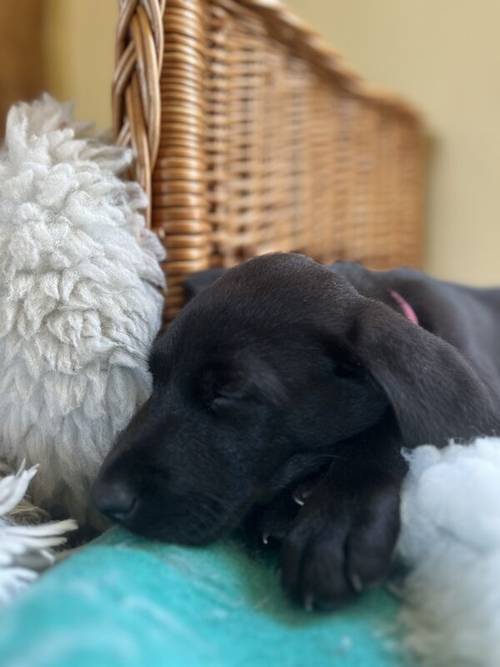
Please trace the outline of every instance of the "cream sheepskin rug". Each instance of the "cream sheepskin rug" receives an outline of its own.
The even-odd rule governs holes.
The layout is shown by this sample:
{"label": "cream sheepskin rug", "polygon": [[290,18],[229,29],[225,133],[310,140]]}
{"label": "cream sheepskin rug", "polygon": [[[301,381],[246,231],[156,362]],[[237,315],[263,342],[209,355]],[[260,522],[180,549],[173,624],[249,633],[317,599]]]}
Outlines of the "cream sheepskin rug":
{"label": "cream sheepskin rug", "polygon": [[424,660],[424,664],[436,667],[500,667],[500,438],[483,438],[468,446],[451,445],[441,450],[429,446],[417,448],[410,456],[410,469],[404,488],[402,511],[403,527],[398,551],[410,569],[401,589],[403,605],[401,617],[406,630],[409,646]]}
{"label": "cream sheepskin rug", "polygon": [[137,184],[120,180],[119,175],[131,162],[131,153],[86,136],[86,128],[72,122],[71,109],[47,96],[34,103],[15,106],[8,115],[4,150],[0,154],[0,460],[17,469],[25,459],[28,465],[41,464],[31,487],[34,503],[51,512],[54,517],[74,517],[80,523],[93,523],[89,508],[89,487],[106,452],[141,403],[148,398],[151,382],[146,355],[161,323],[163,276],[159,263],[164,253],[154,233],[146,230],[141,212],[146,203],[145,196]]}

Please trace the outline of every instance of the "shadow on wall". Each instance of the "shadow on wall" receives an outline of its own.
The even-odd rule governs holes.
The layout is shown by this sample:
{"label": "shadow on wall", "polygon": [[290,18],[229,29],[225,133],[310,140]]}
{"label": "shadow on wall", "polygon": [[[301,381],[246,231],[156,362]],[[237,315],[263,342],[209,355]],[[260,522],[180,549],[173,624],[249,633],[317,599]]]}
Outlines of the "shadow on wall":
{"label": "shadow on wall", "polygon": [[0,0],[0,136],[4,135],[5,116],[9,107],[16,101],[31,99],[39,95],[44,87],[45,76],[42,52],[42,32],[40,28],[45,8],[45,3],[38,0]]}

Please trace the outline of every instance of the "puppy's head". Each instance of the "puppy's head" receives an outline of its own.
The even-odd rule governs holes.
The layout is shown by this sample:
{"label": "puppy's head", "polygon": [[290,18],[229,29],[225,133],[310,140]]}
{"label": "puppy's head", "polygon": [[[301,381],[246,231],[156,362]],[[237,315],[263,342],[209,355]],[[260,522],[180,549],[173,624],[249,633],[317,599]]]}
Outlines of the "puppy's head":
{"label": "puppy's head", "polygon": [[149,358],[153,381],[153,394],[118,440],[104,464],[95,487],[96,502],[102,510],[137,532],[169,541],[205,543],[237,524],[254,503],[266,500],[319,465],[334,443],[352,436],[380,418],[388,403],[384,393],[343,350],[332,345],[331,331],[326,339],[324,325],[327,316],[338,325],[339,344],[354,316],[360,298],[350,285],[324,267],[300,255],[263,255],[233,269],[191,300],[163,336],[158,339]]}
{"label": "puppy's head", "polygon": [[259,257],[231,270],[190,301],[152,350],[150,363],[153,380],[153,394],[116,443],[101,470],[94,493],[99,509],[137,533],[169,541],[194,544],[209,542],[237,525],[254,504],[263,502],[315,470],[334,454],[336,444],[360,433],[383,418],[391,404],[406,429],[419,429],[422,415],[415,417],[407,404],[401,416],[398,412],[398,386],[404,395],[413,381],[404,362],[398,363],[397,344],[404,339],[410,360],[421,343],[416,327],[383,305],[362,297],[344,278],[303,256],[280,254]]}

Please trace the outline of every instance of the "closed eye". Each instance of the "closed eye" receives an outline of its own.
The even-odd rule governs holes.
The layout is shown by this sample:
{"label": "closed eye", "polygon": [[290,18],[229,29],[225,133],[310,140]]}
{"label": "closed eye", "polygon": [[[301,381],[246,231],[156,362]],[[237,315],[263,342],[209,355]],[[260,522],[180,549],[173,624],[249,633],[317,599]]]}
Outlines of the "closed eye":
{"label": "closed eye", "polygon": [[211,409],[217,409],[230,406],[247,397],[248,391],[248,383],[241,373],[234,369],[220,365],[215,365],[203,370],[199,387],[202,400],[209,405]]}

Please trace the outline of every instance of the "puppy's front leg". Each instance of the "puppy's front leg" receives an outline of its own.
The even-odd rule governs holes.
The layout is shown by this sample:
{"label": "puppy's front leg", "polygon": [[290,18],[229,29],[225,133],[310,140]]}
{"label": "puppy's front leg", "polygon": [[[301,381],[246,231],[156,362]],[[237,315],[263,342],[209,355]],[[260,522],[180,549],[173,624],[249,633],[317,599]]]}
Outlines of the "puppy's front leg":
{"label": "puppy's front leg", "polygon": [[398,535],[400,522],[400,490],[406,467],[401,459],[396,465],[388,465],[373,460],[362,462],[358,461],[335,462],[307,499],[294,521],[281,547],[283,585],[291,596],[307,608],[330,609],[364,588],[379,581],[387,574]]}

